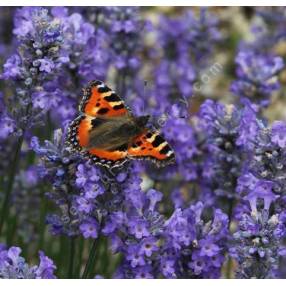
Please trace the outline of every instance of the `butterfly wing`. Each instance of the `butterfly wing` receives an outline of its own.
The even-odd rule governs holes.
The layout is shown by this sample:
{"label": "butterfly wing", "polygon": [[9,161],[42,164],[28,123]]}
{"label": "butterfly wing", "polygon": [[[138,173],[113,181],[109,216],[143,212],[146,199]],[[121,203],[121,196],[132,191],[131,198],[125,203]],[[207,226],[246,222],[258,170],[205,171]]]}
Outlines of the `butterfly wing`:
{"label": "butterfly wing", "polygon": [[90,137],[100,126],[108,121],[115,120],[116,117],[121,118],[125,117],[131,114],[129,109],[125,105],[122,99],[111,89],[102,82],[100,81],[91,81],[83,91],[84,95],[79,107],[79,110],[82,114],[74,120],[71,123],[68,129],[67,140],[68,146],[73,150],[81,153],[86,157],[90,158],[93,162],[110,167],[111,166],[117,166],[121,165],[126,161],[127,153],[127,145],[123,144],[116,150],[107,150],[89,147]]}
{"label": "butterfly wing", "polygon": [[154,162],[159,166],[163,166],[174,162],[175,158],[174,152],[166,140],[162,137],[158,131],[152,131],[146,129],[144,132],[134,139],[132,143],[127,150],[128,156],[131,159],[149,159]]}
{"label": "butterfly wing", "polygon": [[109,167],[114,167],[122,165],[126,162],[127,154],[127,144],[120,147],[115,150],[107,150],[96,148],[89,148],[90,135],[90,131],[94,128],[93,123],[94,118],[85,115],[81,115],[72,121],[68,129],[67,138],[67,144],[71,150],[81,153],[85,157],[92,160],[94,163]]}
{"label": "butterfly wing", "polygon": [[88,86],[82,90],[84,95],[79,107],[79,111],[89,116],[96,117],[114,117],[127,115],[130,111],[121,98],[111,89],[102,82],[100,81],[93,81],[88,84]]}
{"label": "butterfly wing", "polygon": [[125,120],[131,113],[120,97],[101,81],[92,81],[84,90],[84,95],[79,107],[81,115],[72,121],[68,129],[67,140],[68,146],[73,150],[79,152],[90,159],[95,163],[109,167],[109,168],[122,165],[127,161],[127,158],[136,159],[150,159],[158,165],[165,165],[175,160],[174,152],[164,138],[156,131],[145,130],[133,140],[131,144],[124,143],[115,149],[95,148],[90,145],[91,134],[97,134],[97,130],[104,124],[111,121]]}

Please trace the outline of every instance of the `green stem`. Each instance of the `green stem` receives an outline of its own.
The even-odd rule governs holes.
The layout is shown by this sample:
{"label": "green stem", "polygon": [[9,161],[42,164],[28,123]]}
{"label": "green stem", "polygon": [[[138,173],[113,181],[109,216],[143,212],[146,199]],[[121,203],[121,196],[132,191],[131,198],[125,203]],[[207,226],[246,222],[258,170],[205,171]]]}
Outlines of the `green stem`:
{"label": "green stem", "polygon": [[226,279],[232,279],[232,269],[233,263],[232,265],[232,260],[229,256],[228,259],[226,267]]}
{"label": "green stem", "polygon": [[25,134],[24,130],[23,132],[17,143],[15,154],[12,163],[8,179],[7,186],[3,202],[1,209],[0,220],[0,234],[1,236],[2,229],[6,218],[9,217],[9,203],[16,173],[20,157],[20,153],[22,145],[24,138],[24,132]]}
{"label": "green stem", "polygon": [[91,250],[89,255],[88,260],[85,266],[84,273],[83,271],[82,279],[84,279],[88,278],[88,275],[93,267],[94,266],[97,246],[97,242],[96,238],[93,242]]}
{"label": "green stem", "polygon": [[80,236],[77,249],[78,251],[76,256],[77,258],[77,264],[75,274],[76,272],[76,277],[80,277],[80,273],[82,264],[82,261],[84,249],[84,244],[85,240],[81,237]]}
{"label": "green stem", "polygon": [[101,255],[101,259],[102,263],[101,264],[101,274],[105,277],[107,277],[108,273],[108,268],[110,264],[109,262],[108,247],[108,242],[106,237],[103,242],[102,252]]}
{"label": "green stem", "polygon": [[39,230],[39,234],[40,232],[39,239],[39,249],[42,249],[44,245],[45,232],[46,228],[45,218],[47,210],[47,202],[45,196],[45,187],[42,188],[41,199],[41,206],[40,213]]}
{"label": "green stem", "polygon": [[71,237],[70,239],[69,260],[68,273],[68,277],[66,278],[70,279],[74,278],[73,277],[74,261],[75,253],[75,239],[76,239],[75,237]]}
{"label": "green stem", "polygon": [[[67,244],[68,238],[62,235],[60,236],[59,237],[59,248],[57,254],[57,259],[56,259],[58,267],[60,272],[61,276],[59,275],[60,277],[62,276],[63,277],[67,274],[65,273],[66,267],[66,259],[67,255],[66,254],[68,253],[68,249]],[[51,247],[53,247],[53,243],[51,243]]]}
{"label": "green stem", "polygon": [[6,236],[6,245],[12,245],[15,243],[13,243],[14,241],[17,227],[17,223],[16,216],[14,216],[9,220],[9,224],[7,225]]}

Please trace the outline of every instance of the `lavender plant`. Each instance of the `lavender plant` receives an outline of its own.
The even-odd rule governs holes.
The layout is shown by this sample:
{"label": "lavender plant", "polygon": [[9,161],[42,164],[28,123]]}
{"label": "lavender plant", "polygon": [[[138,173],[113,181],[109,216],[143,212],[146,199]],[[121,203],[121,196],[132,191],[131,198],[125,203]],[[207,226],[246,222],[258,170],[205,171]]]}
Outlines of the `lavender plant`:
{"label": "lavender plant", "polygon": [[[244,35],[238,34],[231,22],[234,16],[227,18],[228,9],[201,8],[119,7],[39,7],[5,8],[0,7],[0,243],[0,272],[0,278],[127,278],[131,279],[160,278],[285,278],[286,204],[285,179],[286,125],[283,113],[280,119],[272,100],[284,103],[282,95],[284,90],[284,55],[279,46],[285,44],[284,9],[271,9],[255,8],[246,21],[249,27],[249,35],[254,32],[253,41],[246,41]],[[102,167],[69,149],[66,135],[69,124],[77,115],[83,87],[91,80],[104,80],[121,96],[135,115],[151,115],[151,122],[146,128],[158,128],[175,151],[176,163],[160,169],[145,161],[129,161],[121,166]],[[204,94],[195,90],[195,84],[203,80],[215,61],[224,66],[220,75],[207,74],[211,81],[204,82],[209,93]],[[245,12],[242,8],[238,13],[243,18]],[[275,114],[277,121],[272,122],[271,114]],[[38,252],[40,262],[34,264]]]}
{"label": "lavender plant", "polygon": [[235,60],[237,67],[237,75],[238,79],[233,82],[231,86],[231,91],[236,95],[240,97],[242,101],[246,98],[251,100],[255,105],[268,106],[270,103],[271,94],[280,88],[279,82],[277,77],[278,73],[284,68],[283,58],[269,54],[258,53],[253,51],[240,51]]}
{"label": "lavender plant", "polygon": [[40,261],[38,266],[30,266],[26,263],[25,259],[20,255],[22,250],[18,247],[13,246],[8,249],[4,245],[0,244],[0,259],[1,257],[0,266],[0,278],[3,279],[52,279],[57,277],[54,274],[56,267],[51,259],[46,256],[41,250],[39,253],[39,257]]}
{"label": "lavender plant", "polygon": [[59,24],[49,16],[47,9],[25,7],[15,13],[14,24],[15,26],[13,31],[17,38],[18,43],[18,47],[14,54],[10,56],[4,64],[2,78],[18,83],[14,86],[12,98],[9,98],[10,103],[7,108],[10,112],[13,121],[8,124],[6,119],[6,131],[7,125],[14,126],[13,135],[18,137],[17,143],[15,147],[16,152],[12,161],[12,169],[8,177],[6,192],[1,211],[0,226],[0,232],[2,229],[5,217],[8,216],[10,195],[13,187],[13,183],[23,142],[27,131],[40,122],[43,114],[48,109],[54,105],[50,99],[51,106],[38,104],[45,93],[44,86],[51,76],[56,76],[56,72],[67,59],[66,55],[62,52],[61,45],[63,41],[61,28]]}
{"label": "lavender plant", "polygon": [[[285,247],[283,244],[283,239],[285,236],[285,213],[274,213],[270,216],[269,205],[269,197],[259,194],[250,196],[248,200],[251,205],[251,210],[245,211],[243,213],[240,220],[237,231],[233,234],[234,242],[234,246],[230,250],[231,255],[235,258],[238,263],[238,266],[236,270],[236,278],[276,278],[280,277],[279,268],[280,259],[285,256]],[[264,209],[258,211],[256,204],[260,198],[264,198]]]}

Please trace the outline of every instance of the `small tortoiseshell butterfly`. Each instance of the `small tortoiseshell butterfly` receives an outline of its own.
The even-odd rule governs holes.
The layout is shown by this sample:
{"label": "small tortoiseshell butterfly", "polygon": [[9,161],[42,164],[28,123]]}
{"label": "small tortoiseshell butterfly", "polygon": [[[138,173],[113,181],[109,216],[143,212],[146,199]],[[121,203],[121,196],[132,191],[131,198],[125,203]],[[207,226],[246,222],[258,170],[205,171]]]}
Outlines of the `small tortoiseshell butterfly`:
{"label": "small tortoiseshell butterfly", "polygon": [[149,130],[146,125],[150,116],[143,116],[135,117],[125,105],[121,98],[101,81],[92,81],[83,91],[84,95],[79,107],[80,115],[75,119],[71,123],[68,130],[67,141],[72,150],[80,153],[89,158],[95,163],[109,167],[113,167],[122,165],[129,159],[150,159],[160,166],[173,162],[175,157],[172,149],[163,137],[155,130]]}

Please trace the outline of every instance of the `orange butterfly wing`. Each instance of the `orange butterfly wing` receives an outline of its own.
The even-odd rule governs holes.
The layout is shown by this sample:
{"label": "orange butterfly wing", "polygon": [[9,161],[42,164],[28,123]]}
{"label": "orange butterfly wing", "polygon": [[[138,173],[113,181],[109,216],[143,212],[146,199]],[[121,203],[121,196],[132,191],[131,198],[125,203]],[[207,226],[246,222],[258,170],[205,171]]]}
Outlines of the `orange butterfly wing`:
{"label": "orange butterfly wing", "polygon": [[147,129],[144,132],[134,139],[133,144],[129,147],[127,151],[128,153],[128,157],[132,159],[150,159],[158,165],[165,165],[173,162],[175,158],[174,153],[172,149],[164,138],[160,134],[158,131],[151,131]]}
{"label": "orange butterfly wing", "polygon": [[117,150],[106,150],[94,148],[88,149],[90,137],[90,132],[94,127],[95,129],[94,122],[97,118],[101,120],[108,120],[108,117],[117,117],[124,116],[131,112],[124,104],[121,98],[101,81],[92,81],[84,90],[84,95],[79,107],[79,110],[82,114],[71,122],[68,131],[67,142],[71,149],[81,153],[86,157],[90,158],[94,162],[109,167],[121,166],[128,158],[133,159],[150,159],[158,165],[165,165],[174,161],[175,156],[173,151],[165,139],[156,131],[151,131],[147,129],[141,134],[135,138],[130,146],[123,146]]}
{"label": "orange butterfly wing", "polygon": [[126,115],[129,111],[120,97],[112,90],[101,81],[92,81],[87,87],[83,89],[84,95],[79,107],[80,112],[84,113],[90,116],[97,117],[108,116],[106,117],[122,116]]}
{"label": "orange butterfly wing", "polygon": [[112,90],[101,81],[92,81],[83,91],[84,95],[79,107],[79,112],[84,113],[74,120],[72,122],[69,127],[68,132],[67,141],[72,149],[81,153],[95,162],[107,166],[114,166],[123,164],[127,156],[127,146],[125,150],[116,150],[112,151],[93,148],[89,149],[84,149],[89,145],[90,131],[94,128],[93,121],[96,118],[104,118],[108,119],[108,117],[124,116],[131,112],[129,110],[125,105],[121,98]]}
{"label": "orange butterfly wing", "polygon": [[125,151],[124,149],[111,151],[93,148],[89,149],[85,149],[89,144],[89,133],[92,128],[92,118],[84,115],[80,115],[79,117],[72,121],[70,125],[68,130],[67,141],[70,148],[80,153],[94,162],[106,166],[111,167],[122,165],[126,161],[127,153],[127,147]]}

